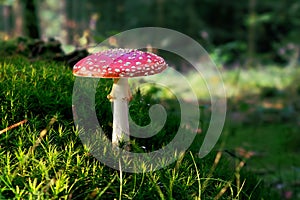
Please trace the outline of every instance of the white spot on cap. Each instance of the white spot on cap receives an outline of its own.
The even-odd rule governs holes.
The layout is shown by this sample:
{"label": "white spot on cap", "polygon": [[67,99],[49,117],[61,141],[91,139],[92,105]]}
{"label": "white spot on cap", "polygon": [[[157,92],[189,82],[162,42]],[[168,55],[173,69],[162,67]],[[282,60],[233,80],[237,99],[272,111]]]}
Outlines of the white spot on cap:
{"label": "white spot on cap", "polygon": [[140,65],[142,63],[140,62],[136,62],[136,65]]}
{"label": "white spot on cap", "polygon": [[128,62],[127,62],[123,65],[126,66],[128,66],[132,63]]}

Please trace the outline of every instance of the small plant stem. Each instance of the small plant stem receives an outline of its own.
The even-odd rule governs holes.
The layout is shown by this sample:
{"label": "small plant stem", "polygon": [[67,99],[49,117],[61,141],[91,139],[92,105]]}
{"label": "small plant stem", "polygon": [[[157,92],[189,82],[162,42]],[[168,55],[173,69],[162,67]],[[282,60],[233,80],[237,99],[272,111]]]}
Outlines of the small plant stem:
{"label": "small plant stem", "polygon": [[231,181],[228,181],[226,184],[220,191],[217,195],[217,196],[214,197],[214,200],[217,200],[221,198],[222,196],[227,190],[231,184]]}
{"label": "small plant stem", "polygon": [[97,198],[101,199],[99,198],[110,188],[112,184],[115,180],[117,177],[117,172],[114,177],[112,179],[107,185],[104,189],[100,190],[102,191],[97,195]]}
{"label": "small plant stem", "polygon": [[157,184],[157,180],[155,180],[155,178],[152,173],[151,171],[149,175],[150,176],[151,182],[154,184],[157,191],[161,200],[165,200],[165,197],[161,189],[160,190],[160,186]]}
{"label": "small plant stem", "polygon": [[236,167],[235,171],[236,183],[237,191],[237,195],[236,199],[239,199],[239,195],[241,188],[242,190],[241,185],[240,174],[240,170],[242,169],[245,164],[245,161],[243,160],[241,161],[240,161],[238,165]]}
{"label": "small plant stem", "polygon": [[122,196],[123,182],[123,175],[122,170],[121,161],[119,158],[119,165],[120,179],[120,187],[119,196],[119,200],[122,200]]}
{"label": "small plant stem", "polygon": [[227,182],[227,183],[220,191],[214,199],[214,200],[218,200],[227,190],[231,184],[234,180],[234,177],[236,178],[236,183],[237,193],[236,198],[233,199],[240,199],[240,196],[239,196],[242,189],[244,185],[245,181],[241,184],[243,185],[241,187],[240,180],[240,170],[244,167],[245,163],[245,161],[243,160],[239,162],[235,169],[235,173],[233,174],[236,175],[232,178],[232,180]]}
{"label": "small plant stem", "polygon": [[204,191],[207,186],[209,179],[212,177],[213,173],[215,170],[222,156],[222,151],[219,151],[216,156],[212,167],[211,168],[206,180],[204,181],[202,191]]}
{"label": "small plant stem", "polygon": [[197,177],[198,185],[198,195],[197,200],[201,200],[201,191],[202,193],[201,189],[201,185],[199,171],[197,167],[197,165],[193,156],[192,152],[190,152],[190,154],[192,158],[193,163],[195,167]]}

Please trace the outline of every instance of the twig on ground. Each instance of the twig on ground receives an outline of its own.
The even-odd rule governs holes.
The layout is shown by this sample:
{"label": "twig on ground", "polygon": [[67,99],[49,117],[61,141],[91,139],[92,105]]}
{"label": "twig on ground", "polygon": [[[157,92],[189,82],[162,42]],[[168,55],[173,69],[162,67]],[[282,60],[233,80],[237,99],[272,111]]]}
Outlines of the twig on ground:
{"label": "twig on ground", "polygon": [[37,146],[39,146],[39,144],[40,144],[42,140],[45,136],[47,132],[50,128],[56,121],[57,119],[56,117],[52,117],[46,128],[41,131],[40,134],[40,135],[35,142],[36,143],[32,146],[30,148],[28,153],[30,154],[33,153]]}
{"label": "twig on ground", "polygon": [[27,122],[29,120],[25,119],[8,127],[0,131],[0,136],[3,132],[4,133],[8,131],[21,125]]}

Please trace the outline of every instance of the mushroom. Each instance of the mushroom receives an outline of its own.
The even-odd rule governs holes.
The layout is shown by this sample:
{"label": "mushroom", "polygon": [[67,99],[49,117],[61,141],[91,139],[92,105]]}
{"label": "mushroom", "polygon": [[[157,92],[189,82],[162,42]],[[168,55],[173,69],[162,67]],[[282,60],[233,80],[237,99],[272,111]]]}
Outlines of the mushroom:
{"label": "mushroom", "polygon": [[123,49],[120,48],[116,49],[110,49],[95,53],[88,56],[77,62],[73,68],[73,72],[74,76],[101,78],[113,78],[114,82],[110,93],[107,97],[113,104],[113,122],[112,145],[118,145],[122,142],[126,142],[129,141],[129,136],[128,103],[132,98],[128,82],[128,78],[146,76],[157,74],[161,72],[167,68],[167,65],[164,59],[152,53],[133,49]]}

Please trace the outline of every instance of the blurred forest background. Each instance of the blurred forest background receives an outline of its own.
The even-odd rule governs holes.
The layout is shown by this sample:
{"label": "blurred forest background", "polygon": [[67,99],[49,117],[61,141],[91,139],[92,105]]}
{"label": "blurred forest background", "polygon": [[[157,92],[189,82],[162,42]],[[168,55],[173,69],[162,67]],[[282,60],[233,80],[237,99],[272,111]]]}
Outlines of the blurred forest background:
{"label": "blurred forest background", "polygon": [[64,45],[86,45],[100,42],[104,39],[116,33],[137,27],[150,26],[158,26],[173,29],[188,35],[199,42],[211,55],[217,64],[232,66],[237,65],[250,67],[265,64],[296,65],[299,60],[300,30],[300,0],[265,0],[261,1],[255,0],[231,1],[209,0],[110,0],[103,1],[93,0],[62,0],[58,1],[52,0],[39,1],[35,0],[0,0],[0,37],[2,41],[22,36],[46,40],[51,37],[57,39]]}

